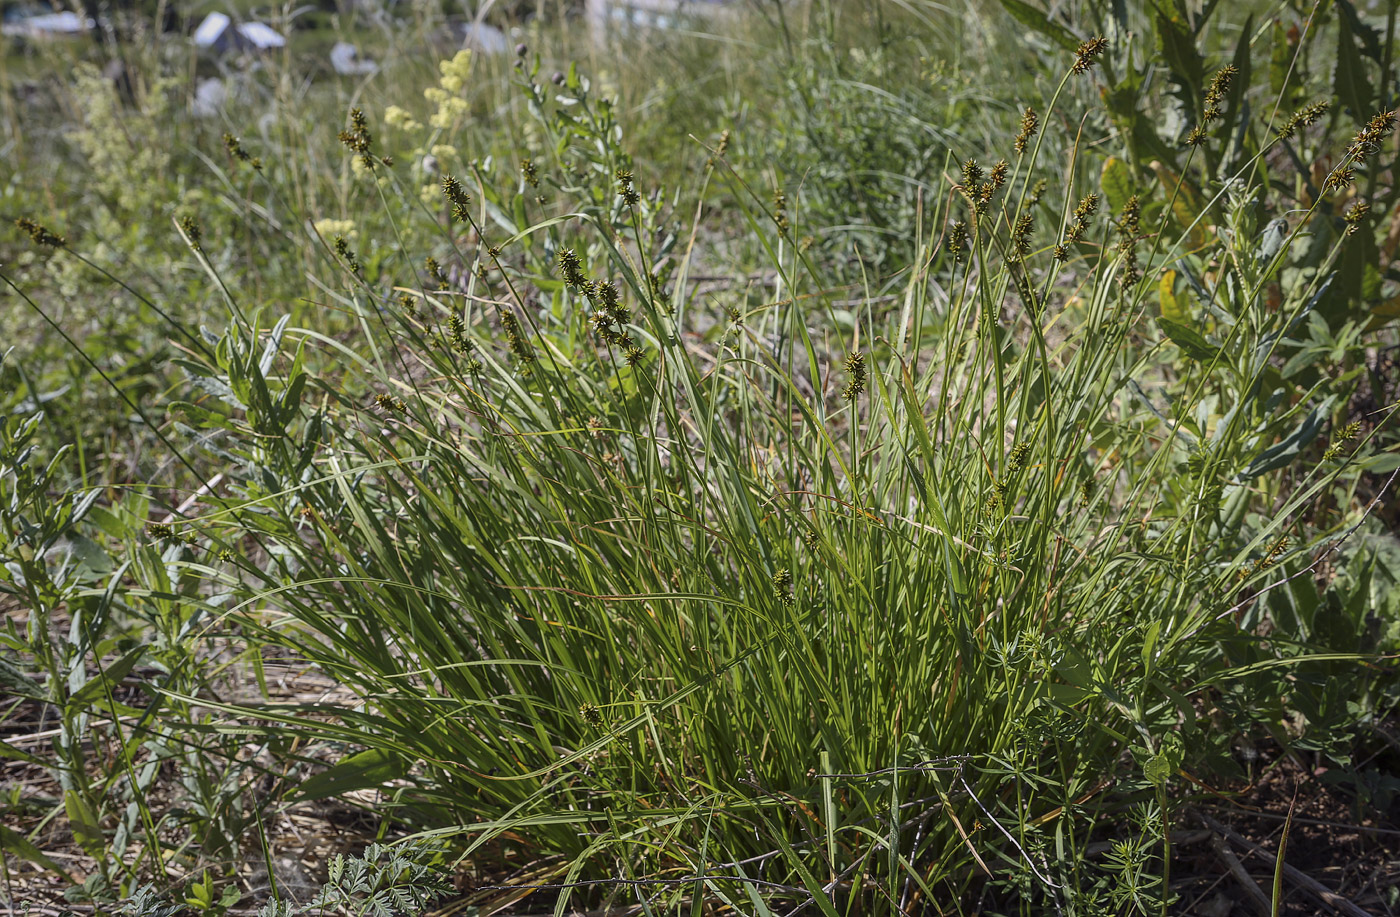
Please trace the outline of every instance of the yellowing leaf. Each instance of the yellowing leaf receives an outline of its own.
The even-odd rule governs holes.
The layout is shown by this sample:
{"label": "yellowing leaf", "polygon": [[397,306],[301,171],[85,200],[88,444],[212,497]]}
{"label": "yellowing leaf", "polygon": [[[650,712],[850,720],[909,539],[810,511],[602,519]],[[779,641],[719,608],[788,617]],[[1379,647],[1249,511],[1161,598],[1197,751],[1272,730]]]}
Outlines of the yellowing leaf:
{"label": "yellowing leaf", "polygon": [[1183,325],[1189,325],[1191,320],[1180,300],[1175,293],[1175,284],[1177,272],[1173,270],[1163,272],[1160,283],[1159,292],[1161,317]]}
{"label": "yellowing leaf", "polygon": [[1120,158],[1110,156],[1103,164],[1101,175],[1101,185],[1109,209],[1115,213],[1121,210],[1133,193],[1132,177],[1126,163]]}
{"label": "yellowing leaf", "polygon": [[1396,296],[1377,305],[1370,309],[1371,318],[1367,325],[1367,331],[1374,331],[1400,318],[1400,296]]}
{"label": "yellowing leaf", "polygon": [[[1148,165],[1157,177],[1165,192],[1167,200],[1171,202],[1171,211],[1177,222],[1179,230],[1186,233],[1186,238],[1190,248],[1195,249],[1203,247],[1207,241],[1205,222],[1201,217],[1206,209],[1206,203],[1196,188],[1187,181],[1182,181],[1178,176],[1159,161],[1154,161]],[[1165,242],[1174,243],[1175,239],[1168,238]]]}

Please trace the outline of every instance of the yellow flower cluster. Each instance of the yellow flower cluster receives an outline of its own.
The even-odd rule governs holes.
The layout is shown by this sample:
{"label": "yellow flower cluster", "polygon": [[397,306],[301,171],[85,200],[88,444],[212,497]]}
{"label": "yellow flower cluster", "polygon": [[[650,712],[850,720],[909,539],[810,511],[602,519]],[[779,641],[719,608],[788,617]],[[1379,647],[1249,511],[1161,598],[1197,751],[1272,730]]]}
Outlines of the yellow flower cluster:
{"label": "yellow flower cluster", "polygon": [[452,59],[439,62],[439,68],[441,73],[440,86],[449,93],[458,94],[465,87],[470,71],[471,50],[467,49],[458,51]]}
{"label": "yellow flower cluster", "polygon": [[345,238],[347,241],[355,239],[357,231],[354,221],[350,220],[325,218],[315,221],[313,225],[316,232],[320,237],[328,242],[337,236]]}
{"label": "yellow flower cluster", "polygon": [[423,125],[415,120],[408,111],[396,105],[391,105],[386,108],[383,119],[385,124],[391,127],[408,132],[420,130]]}
{"label": "yellow flower cluster", "polygon": [[424,90],[425,99],[437,106],[437,110],[429,119],[430,126],[445,131],[468,112],[468,103],[459,95],[466,85],[470,71],[471,51],[463,48],[450,60],[440,61],[439,66],[441,73],[438,86],[429,87]]}

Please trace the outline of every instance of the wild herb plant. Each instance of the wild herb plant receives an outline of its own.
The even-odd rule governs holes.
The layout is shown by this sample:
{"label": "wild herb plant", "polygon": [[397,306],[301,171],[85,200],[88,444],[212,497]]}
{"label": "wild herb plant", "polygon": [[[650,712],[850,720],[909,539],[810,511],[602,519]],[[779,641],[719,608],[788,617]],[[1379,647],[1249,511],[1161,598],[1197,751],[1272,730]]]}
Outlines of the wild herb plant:
{"label": "wild herb plant", "polygon": [[[1160,63],[1131,44],[1137,21],[1101,16],[1109,41],[1008,4],[1055,48],[1050,94],[1003,100],[1006,125],[953,134],[908,98],[895,107],[908,132],[856,170],[877,171],[931,135],[950,148],[912,163],[908,195],[835,188],[843,116],[812,103],[864,93],[839,67],[821,93],[798,79],[797,138],[773,135],[829,169],[775,176],[762,156],[768,136],[695,125],[694,169],[659,183],[626,107],[576,66],[553,73],[527,46],[517,54],[516,101],[497,105],[509,144],[471,134],[482,62],[455,55],[438,66],[423,97],[340,110],[339,148],[231,130],[208,164],[237,220],[192,213],[172,222],[205,297],[229,309],[222,331],[186,328],[187,401],[170,406],[183,474],[223,473],[183,515],[127,544],[137,582],[123,594],[173,649],[216,636],[239,648],[288,650],[355,692],[361,706],[197,701],[268,744],[310,738],[337,760],[292,790],[290,802],[380,788],[386,820],[451,842],[461,858],[522,857],[559,912],[582,899],[676,909],[716,901],[748,914],[807,905],[825,913],[950,908],[979,882],[993,907],[1139,913],[1169,908],[1172,814],[1195,769],[1229,767],[1229,739],[1262,731],[1289,745],[1345,754],[1337,737],[1393,692],[1387,660],[1368,660],[1368,561],[1319,586],[1319,564],[1346,561],[1387,485],[1387,402],[1352,418],[1373,346],[1391,340],[1382,267],[1395,118],[1377,89],[1325,110],[1310,102],[1317,28],[1296,42],[1245,22],[1229,62],[1208,69],[1204,24],[1174,6],[1137,30],[1172,50]],[[198,848],[231,861],[249,828],[240,776],[190,774]],[[199,688],[159,684],[161,734],[174,746]],[[1085,856],[1089,841],[1136,801],[1142,814],[1102,866]],[[1261,33],[1274,42],[1267,82],[1249,58]],[[1367,48],[1366,33],[1336,20],[1328,40]],[[1177,120],[1148,116],[1167,79]],[[1318,621],[1319,606],[1345,609],[1345,627]],[[834,229],[847,196],[857,228]],[[314,300],[286,315],[285,289]]]}
{"label": "wild herb plant", "polygon": [[[1168,789],[1202,723],[1191,698],[1276,663],[1279,650],[1244,627],[1274,571],[1337,541],[1339,528],[1291,546],[1285,534],[1342,467],[1322,462],[1277,483],[1318,433],[1331,402],[1314,391],[1267,405],[1276,350],[1318,300],[1331,260],[1269,312],[1256,307],[1307,221],[1259,245],[1244,188],[1220,187],[1231,220],[1216,236],[1213,260],[1234,268],[1212,278],[1222,344],[1163,318],[1161,344],[1143,346],[1144,312],[1166,298],[1163,267],[1181,257],[1171,202],[1070,186],[1060,216],[1037,247],[1038,152],[1050,139],[1026,114],[1015,160],[966,161],[945,194],[893,311],[864,306],[843,323],[786,218],[786,201],[753,188],[715,151],[706,183],[729,183],[774,272],[760,307],[733,310],[708,342],[690,274],[701,243],[672,248],[666,195],[639,189],[609,107],[575,70],[557,76],[552,99],[532,66],[524,80],[553,160],[532,157],[513,193],[442,177],[443,262],[461,265],[456,282],[419,283],[416,256],[393,291],[369,284],[343,249],[344,286],[328,293],[361,322],[363,341],[336,345],[351,362],[310,417],[272,407],[300,398],[304,346],[286,376],[274,371],[279,344],[320,336],[282,323],[256,363],[257,334],[232,324],[199,372],[206,391],[234,389],[250,424],[226,427],[244,456],[241,491],[215,519],[255,516],[278,556],[245,586],[243,605],[274,603],[296,626],[242,625],[311,661],[369,701],[363,710],[259,707],[256,715],[351,748],[342,761],[301,788],[302,799],[398,781],[406,819],[458,840],[466,856],[513,836],[556,864],[546,882],[562,906],[590,880],[753,907],[772,897],[884,909],[960,896],[976,860],[1034,877],[1020,893],[1063,903],[1087,866],[1045,851],[1083,849],[1110,782],[1154,788],[1160,818],[1168,819]],[[420,193],[399,183],[363,113],[341,139],[388,199]],[[1089,78],[1108,47],[1096,39],[1078,44],[1060,87]],[[563,198],[541,221],[526,223],[543,186]],[[1249,511],[1272,493],[1283,502],[1268,517]],[[1185,357],[1172,371],[1157,357],[1168,345]],[[309,712],[335,713],[335,725],[306,725]],[[1173,385],[1168,409],[1147,392]],[[1256,663],[1232,672],[1236,652]]]}

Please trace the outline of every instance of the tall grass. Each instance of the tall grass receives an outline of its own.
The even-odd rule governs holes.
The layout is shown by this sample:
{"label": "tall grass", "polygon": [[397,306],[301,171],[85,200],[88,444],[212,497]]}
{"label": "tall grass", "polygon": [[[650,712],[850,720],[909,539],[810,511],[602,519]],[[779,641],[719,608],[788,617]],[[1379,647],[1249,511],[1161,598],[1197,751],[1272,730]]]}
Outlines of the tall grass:
{"label": "tall grass", "polygon": [[[1375,505],[1348,492],[1379,433],[1319,440],[1346,393],[1333,379],[1284,377],[1349,250],[1319,195],[1280,226],[1263,222],[1270,198],[1255,177],[1284,143],[1187,153],[1148,179],[1092,152],[1099,44],[1056,56],[1056,89],[984,153],[950,147],[880,219],[898,218],[907,256],[833,258],[815,238],[834,199],[736,161],[729,134],[705,131],[674,191],[644,169],[619,104],[574,68],[550,78],[537,55],[523,56],[511,111],[529,112],[489,162],[456,141],[478,73],[460,56],[439,68],[428,112],[350,113],[335,161],[345,208],[330,214],[275,145],[244,137],[214,169],[260,241],[243,265],[226,256],[226,227],[197,206],[178,231],[207,294],[230,309],[223,332],[203,329],[179,359],[193,394],[170,410],[189,475],[221,469],[182,512],[130,542],[130,603],[153,607],[178,641],[211,627],[252,655],[289,650],[354,693],[356,705],[225,704],[178,679],[199,657],[172,657],[159,693],[179,713],[214,710],[204,730],[254,736],[287,753],[297,801],[383,788],[385,816],[468,857],[514,857],[561,913],[581,899],[696,911],[716,901],[744,913],[958,911],[976,883],[1027,908],[1166,910],[1168,833],[1179,775],[1229,739],[1210,727],[1272,728],[1299,689],[1289,679],[1351,669],[1361,645],[1309,645],[1307,627],[1270,631],[1282,601]],[[257,285],[293,264],[314,292],[293,316]],[[1132,824],[1133,839],[1099,867],[1084,852],[1104,822]],[[292,738],[330,744],[338,762],[314,774],[288,751]],[[1351,147],[1330,171],[1364,167],[1365,151]],[[882,233],[865,213],[858,244]]]}
{"label": "tall grass", "polygon": [[[1229,222],[1213,257],[1233,265],[1232,283],[1217,282],[1224,346],[1191,352],[1169,418],[1146,393],[1166,372],[1140,336],[1151,284],[1139,265],[1176,256],[1170,207],[1146,224],[1133,197],[1111,221],[1036,201],[1038,137],[1003,171],[971,165],[927,211],[918,258],[892,288],[895,308],[858,296],[843,316],[802,249],[785,202],[751,190],[716,150],[705,183],[728,183],[770,265],[756,303],[717,317],[688,274],[705,257],[697,223],[669,257],[659,257],[666,200],[636,187],[607,105],[572,71],[553,100],[528,85],[560,159],[535,168],[574,186],[578,210],[522,226],[534,189],[468,191],[446,179],[463,285],[408,284],[390,297],[352,270],[335,301],[362,324],[335,388],[275,370],[277,349],[328,343],[312,330],[279,325],[262,349],[256,333],[230,329],[205,377],[234,389],[250,430],[245,497],[192,525],[216,540],[233,512],[276,550],[274,567],[254,570],[258,553],[209,574],[246,595],[238,607],[277,609],[256,628],[260,640],[290,648],[366,700],[363,709],[258,707],[258,717],[347,746],[345,758],[302,788],[306,797],[397,781],[405,816],[476,851],[505,840],[545,864],[533,875],[565,908],[580,882],[622,883],[639,901],[713,897],[748,911],[775,899],[883,911],[959,900],[978,866],[1024,877],[1023,895],[1063,904],[1088,888],[1080,856],[1111,784],[1140,784],[1161,811],[1202,691],[1220,681],[1268,671],[1281,652],[1239,626],[1276,570],[1328,543],[1331,532],[1290,548],[1286,534],[1341,469],[1333,462],[1302,472],[1267,517],[1249,513],[1287,456],[1275,442],[1318,404],[1304,399],[1284,410],[1257,404],[1279,338],[1315,304],[1322,280],[1292,285],[1275,311],[1255,307],[1305,220],[1271,253],[1258,247],[1248,201],[1221,189]],[[1019,214],[1035,214],[1053,238],[1084,217],[1068,278],[1033,268],[1050,253],[1029,244]],[[319,404],[308,422],[286,420],[306,395]],[[956,222],[968,233],[961,251],[949,243]],[[1065,186],[1063,202],[1099,192]],[[383,166],[351,137],[374,173]]]}

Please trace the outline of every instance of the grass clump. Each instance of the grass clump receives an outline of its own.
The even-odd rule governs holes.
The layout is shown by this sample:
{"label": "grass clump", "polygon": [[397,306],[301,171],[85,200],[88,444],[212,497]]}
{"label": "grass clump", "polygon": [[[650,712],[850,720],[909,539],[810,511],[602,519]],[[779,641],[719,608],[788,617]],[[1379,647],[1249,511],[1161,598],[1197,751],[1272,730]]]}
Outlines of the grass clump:
{"label": "grass clump", "polygon": [[[1249,20],[1230,64],[1205,78],[1203,49],[1162,65],[1185,119],[1179,139],[1140,114],[1153,68],[1110,42],[1037,19],[1051,48],[1049,96],[1007,99],[974,149],[905,97],[893,159],[930,135],[901,196],[842,186],[820,168],[794,184],[727,130],[671,174],[640,159],[627,110],[574,66],[546,78],[543,58],[521,50],[500,157],[463,154],[477,62],[464,53],[442,61],[417,108],[349,106],[337,116],[340,199],[364,205],[351,220],[316,207],[293,161],[228,133],[217,177],[245,182],[246,260],[191,215],[174,222],[208,293],[228,308],[222,331],[184,328],[181,397],[158,432],[194,494],[137,536],[148,511],[124,497],[108,515],[132,567],[84,584],[160,621],[169,642],[131,650],[164,666],[133,739],[155,729],[258,736],[263,759],[228,749],[226,760],[271,775],[289,803],[379,791],[385,822],[449,846],[432,860],[511,858],[530,869],[508,883],[552,896],[557,913],[579,902],[740,911],[956,912],[977,895],[1007,910],[1163,914],[1172,906],[1171,829],[1192,788],[1242,772],[1230,748],[1243,735],[1344,758],[1359,721],[1388,711],[1395,689],[1372,607],[1374,514],[1394,474],[1383,389],[1366,376],[1367,350],[1393,338],[1373,214],[1394,203],[1379,161],[1393,145],[1390,110],[1319,132],[1320,108],[1260,125],[1245,112],[1286,90],[1248,81]],[[192,673],[213,636],[262,680],[267,659],[290,658],[330,677],[353,703],[225,700]],[[316,907],[355,909],[420,863],[373,872],[380,848],[348,866],[337,860]],[[856,117],[854,102],[817,112],[821,81],[792,79],[807,112],[783,139],[808,156],[844,138],[825,119]],[[315,307],[289,315],[257,286],[287,262],[306,267]],[[786,40],[785,73],[833,59],[836,5],[813,5],[810,57]],[[134,800],[154,863],[176,854],[224,855],[212,834],[173,846],[146,801]],[[43,663],[51,690],[63,680],[38,634],[10,641]],[[241,770],[233,768],[220,805],[238,808]],[[1107,858],[1088,855],[1110,825],[1120,834]],[[111,801],[82,786],[66,814],[81,824],[81,800]],[[832,86],[865,94],[831,66]],[[1377,279],[1351,283],[1354,258]]]}

